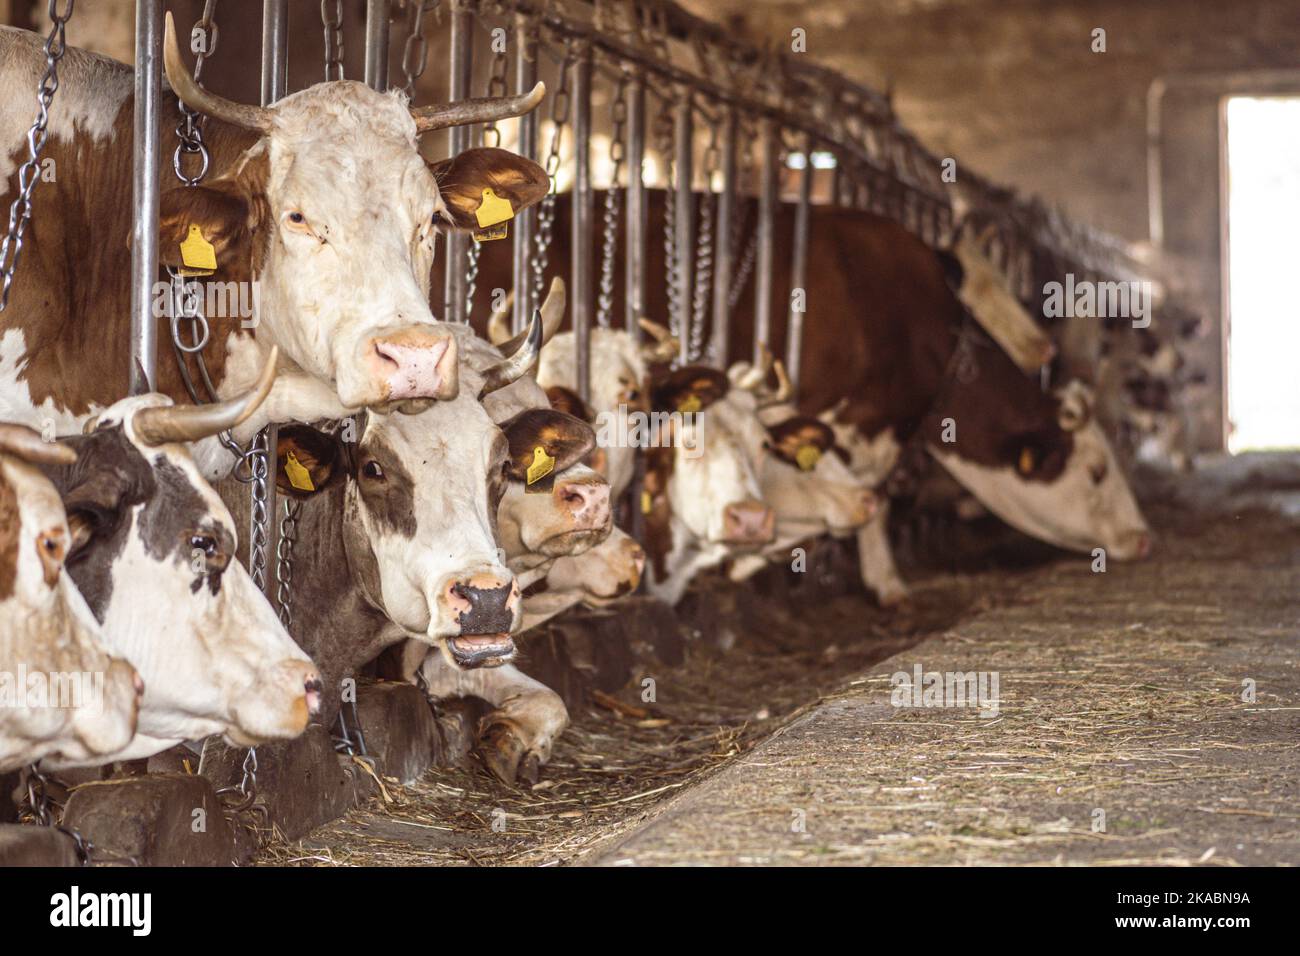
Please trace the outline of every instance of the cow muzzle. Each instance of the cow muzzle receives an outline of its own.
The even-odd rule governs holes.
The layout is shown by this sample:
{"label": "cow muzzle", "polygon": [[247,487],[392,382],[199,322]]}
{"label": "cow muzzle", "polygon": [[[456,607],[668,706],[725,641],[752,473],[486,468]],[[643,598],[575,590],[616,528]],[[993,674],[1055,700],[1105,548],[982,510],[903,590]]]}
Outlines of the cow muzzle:
{"label": "cow muzzle", "polygon": [[553,493],[560,508],[569,516],[574,531],[604,530],[611,522],[610,491],[608,483],[603,480],[595,481],[580,479],[556,481]]}
{"label": "cow muzzle", "polygon": [[451,333],[427,328],[413,327],[365,340],[362,346],[366,366],[371,372],[378,385],[378,401],[356,404],[376,404],[383,405],[421,399],[450,400],[456,397],[459,389],[457,345]]}
{"label": "cow muzzle", "polygon": [[280,662],[264,671],[262,679],[255,685],[248,701],[234,710],[234,726],[228,729],[226,736],[238,746],[253,746],[264,741],[297,737],[321,711],[323,686],[315,665],[307,660],[289,659]]}
{"label": "cow muzzle", "polygon": [[494,667],[507,663],[515,656],[515,646],[511,636],[521,603],[520,590],[513,578],[506,579],[494,573],[481,573],[464,580],[453,581],[446,588],[442,596],[456,618],[461,633],[447,638],[447,647],[453,661],[462,668]]}
{"label": "cow muzzle", "polygon": [[775,527],[775,513],[771,508],[757,501],[742,501],[727,505],[724,509],[724,538],[727,544],[747,546],[757,546],[769,543],[773,540]]}

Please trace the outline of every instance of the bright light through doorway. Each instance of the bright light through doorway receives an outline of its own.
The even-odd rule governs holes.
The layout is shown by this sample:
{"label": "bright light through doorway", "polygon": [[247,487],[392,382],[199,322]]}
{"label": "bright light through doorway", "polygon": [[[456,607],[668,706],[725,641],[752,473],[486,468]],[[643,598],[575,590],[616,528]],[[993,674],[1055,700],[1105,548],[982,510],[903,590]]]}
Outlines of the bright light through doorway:
{"label": "bright light through doorway", "polygon": [[1300,214],[1300,98],[1268,97],[1235,97],[1228,100],[1226,110],[1228,185],[1229,281],[1228,397],[1229,417],[1234,426],[1228,442],[1230,451],[1300,447]]}

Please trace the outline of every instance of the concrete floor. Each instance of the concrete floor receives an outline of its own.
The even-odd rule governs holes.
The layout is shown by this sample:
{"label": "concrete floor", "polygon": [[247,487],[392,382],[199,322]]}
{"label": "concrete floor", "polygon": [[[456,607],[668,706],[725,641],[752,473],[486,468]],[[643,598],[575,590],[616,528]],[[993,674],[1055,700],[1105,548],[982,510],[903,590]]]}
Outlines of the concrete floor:
{"label": "concrete floor", "polygon": [[[1296,459],[1273,456],[1207,463],[1195,478],[1165,482],[1147,508],[1160,534],[1158,553],[1145,562],[1092,573],[1087,559],[1063,560],[1020,577],[1014,596],[883,662],[700,784],[663,805],[637,829],[593,850],[575,862],[608,865],[699,864],[1294,864],[1300,861],[1300,535]],[[969,707],[897,708],[891,704],[891,674],[922,670],[998,672],[1000,699],[995,717]]]}

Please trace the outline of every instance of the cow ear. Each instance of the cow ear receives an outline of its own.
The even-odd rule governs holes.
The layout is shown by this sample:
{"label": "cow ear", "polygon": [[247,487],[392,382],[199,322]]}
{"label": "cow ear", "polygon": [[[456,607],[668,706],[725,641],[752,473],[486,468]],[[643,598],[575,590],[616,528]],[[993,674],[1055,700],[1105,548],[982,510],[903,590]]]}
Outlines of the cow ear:
{"label": "cow ear", "polygon": [[834,434],[830,427],[817,419],[806,416],[795,416],[779,424],[768,428],[770,449],[779,459],[804,471],[812,471],[821,455],[835,447]]}
{"label": "cow ear", "polygon": [[63,491],[62,496],[71,538],[67,549],[66,560],[71,560],[98,534],[109,533],[116,525],[121,515],[123,502],[128,498],[130,479],[126,472],[118,468],[109,467],[92,469],[76,475],[77,483]]}
{"label": "cow ear", "polygon": [[[176,269],[186,265],[193,267],[196,260],[204,255],[205,244],[210,245],[216,268],[223,269],[234,263],[246,262],[251,252],[251,202],[237,184],[230,180],[216,180],[209,186],[181,187],[163,192],[160,202],[159,263]],[[181,244],[192,250],[188,264]]]}
{"label": "cow ear", "polygon": [[549,386],[545,391],[552,409],[563,412],[588,423],[594,423],[595,415],[593,410],[575,391],[563,386]]}
{"label": "cow ear", "polygon": [[[550,189],[550,180],[543,167],[531,160],[500,148],[483,147],[467,150],[450,159],[431,164],[430,169],[437,182],[452,225],[461,231],[481,228],[477,214],[483,203],[509,201],[512,215],[540,201]],[[484,227],[511,218],[495,211],[491,222],[484,222]],[[491,190],[491,196],[485,196],[485,190]]]}
{"label": "cow ear", "polygon": [[702,366],[687,366],[674,371],[652,387],[652,406],[655,411],[688,413],[701,411],[726,396],[730,387],[730,382],[726,374],[720,371]]}
{"label": "cow ear", "polygon": [[509,445],[508,477],[513,480],[531,483],[564,470],[582,461],[595,446],[595,433],[588,424],[573,416],[551,409],[532,408],[521,412],[501,426]]}
{"label": "cow ear", "polygon": [[336,437],[306,425],[281,425],[278,431],[277,452],[276,485],[279,492],[295,499],[305,499],[341,480],[345,471],[342,446]]}

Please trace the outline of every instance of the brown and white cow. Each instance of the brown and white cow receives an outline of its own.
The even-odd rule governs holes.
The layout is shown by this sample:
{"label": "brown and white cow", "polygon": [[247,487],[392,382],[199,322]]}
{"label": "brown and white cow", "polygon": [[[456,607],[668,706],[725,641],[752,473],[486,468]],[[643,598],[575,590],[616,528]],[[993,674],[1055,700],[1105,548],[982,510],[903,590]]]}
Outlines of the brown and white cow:
{"label": "brown and white cow", "polygon": [[88,423],[87,433],[60,442],[76,453],[75,463],[44,466],[64,502],[70,530],[67,570],[99,623],[107,648],[129,661],[143,677],[146,687],[135,737],[110,759],[133,759],[151,755],[177,743],[217,734],[242,747],[298,735],[319,709],[321,686],[315,665],[291,639],[263,594],[235,558],[237,526],[217,494],[202,476],[186,444],[232,426],[252,412],[269,391],[274,368],[272,356],[258,390],[243,398],[205,406],[173,406],[167,397],[152,394],[119,400]]}
{"label": "brown and white cow", "polygon": [[[808,314],[803,337],[799,407],[809,414],[830,408],[847,396],[837,421],[856,430],[866,445],[862,456],[878,458],[887,474],[904,442],[918,441],[988,509],[1023,532],[1063,548],[1087,552],[1100,546],[1114,559],[1138,559],[1150,549],[1150,532],[1086,394],[1071,385],[1047,395],[973,321],[949,286],[940,260],[922,241],[891,220],[854,209],[813,208],[808,261],[818,264],[805,283]],[[772,348],[780,354],[785,344],[791,257],[778,254],[773,261]],[[887,554],[883,510],[862,531],[863,576],[871,583],[870,563]],[[560,196],[550,259],[558,269],[567,268],[571,199]],[[480,260],[479,287],[487,291],[505,279],[509,256],[495,253]],[[731,321],[730,355],[749,355],[753,346],[749,322]],[[649,192],[649,234],[662,230],[666,193]],[[647,314],[666,315],[664,284],[647,284]],[[663,248],[651,242],[646,251],[647,275],[664,275]],[[794,210],[782,207],[775,221],[776,235],[791,235]],[[736,316],[754,314],[752,282],[736,302]],[[752,202],[737,214],[755,221]],[[614,295],[614,314],[622,310],[621,290]]]}
{"label": "brown and white cow", "polygon": [[[419,156],[419,135],[428,130],[522,114],[541,101],[543,87],[518,97],[411,109],[401,92],[379,93],[356,81],[320,83],[263,108],[236,104],[201,89],[184,66],[169,13],[164,52],[171,92],[164,93],[161,127],[170,132],[179,122],[178,96],[202,114],[211,170],[200,186],[168,188],[172,170],[163,171],[159,259],[168,266],[182,266],[181,242],[195,234],[212,247],[218,269],[205,283],[239,283],[256,305],[253,317],[208,315],[212,339],[203,353],[220,397],[240,394],[255,381],[273,344],[281,348],[281,374],[269,399],[242,428],[241,439],[269,421],[335,419],[358,407],[450,397],[457,393],[455,339],[434,324],[427,297],[436,236],[441,230],[473,228],[486,188],[518,210],[542,198],[550,183],[539,165],[499,149],[475,149],[430,166]],[[0,416],[67,433],[127,392],[132,140],[132,72],[127,65],[71,48],[62,62],[45,157],[56,164],[58,176],[35,190],[33,217],[8,307],[0,316]],[[0,141],[5,142],[6,205],[14,198],[11,172],[24,152],[30,94],[45,65],[39,36],[0,27]],[[157,389],[180,402],[188,399],[175,361],[159,361]],[[229,470],[231,460],[216,453],[204,469],[212,476]]]}
{"label": "brown and white cow", "polygon": [[0,424],[0,774],[47,757],[73,762],[94,762],[126,746],[134,734],[143,684],[128,662],[110,655],[100,636],[99,626],[62,566],[72,537],[58,492],[36,466],[73,463],[77,454],[66,446],[42,441],[37,433],[21,425]]}

